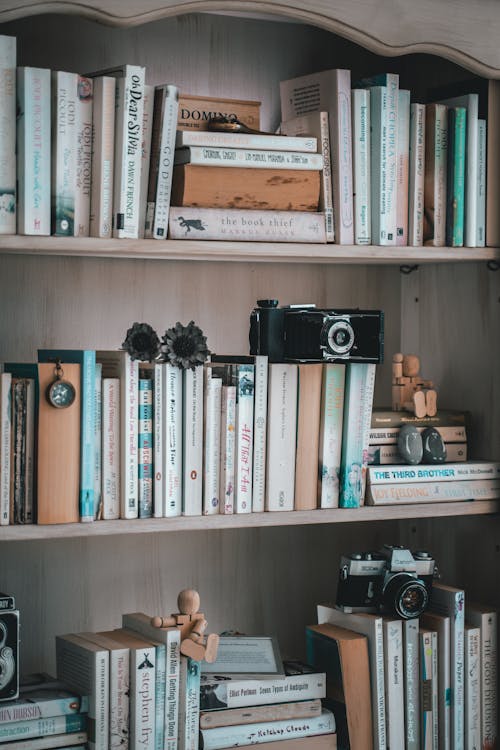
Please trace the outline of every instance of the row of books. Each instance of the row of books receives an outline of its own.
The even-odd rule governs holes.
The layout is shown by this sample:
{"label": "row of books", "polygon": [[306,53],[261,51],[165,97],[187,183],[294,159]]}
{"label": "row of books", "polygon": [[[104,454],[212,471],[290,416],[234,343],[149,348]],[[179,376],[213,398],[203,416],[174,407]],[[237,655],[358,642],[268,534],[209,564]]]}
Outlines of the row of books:
{"label": "row of books", "polygon": [[[325,665],[332,697],[344,694],[342,723],[340,709],[336,711],[340,744],[341,725],[348,734],[351,750],[383,749],[387,747],[405,747],[411,750],[463,750],[469,748],[494,748],[498,742],[497,691],[498,644],[498,615],[493,608],[470,602],[462,589],[436,582],[433,586],[429,609],[419,618],[402,620],[386,615],[346,612],[327,604],[318,605],[318,626],[309,627],[307,634],[307,656],[312,666]],[[367,717],[363,723],[356,720],[361,713]],[[373,744],[366,739],[372,732]],[[343,692],[334,690],[343,686]],[[372,722],[367,721],[371,712]]]}

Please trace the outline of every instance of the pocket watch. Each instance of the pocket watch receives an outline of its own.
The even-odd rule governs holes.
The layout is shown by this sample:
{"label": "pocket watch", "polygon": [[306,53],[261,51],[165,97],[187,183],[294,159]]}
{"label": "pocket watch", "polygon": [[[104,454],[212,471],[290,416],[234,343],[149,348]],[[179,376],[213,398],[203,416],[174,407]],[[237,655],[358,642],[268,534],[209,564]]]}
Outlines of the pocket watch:
{"label": "pocket watch", "polygon": [[54,374],[55,379],[47,388],[46,393],[46,397],[49,404],[56,408],[62,409],[71,406],[75,399],[76,393],[74,386],[68,381],[63,379],[64,377],[64,373],[59,360],[56,363]]}

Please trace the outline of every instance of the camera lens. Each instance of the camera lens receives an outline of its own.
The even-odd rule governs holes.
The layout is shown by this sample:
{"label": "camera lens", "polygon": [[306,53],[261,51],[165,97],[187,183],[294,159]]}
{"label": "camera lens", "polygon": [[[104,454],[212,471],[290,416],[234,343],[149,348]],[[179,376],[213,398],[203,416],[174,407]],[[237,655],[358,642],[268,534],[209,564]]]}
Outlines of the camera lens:
{"label": "camera lens", "polygon": [[419,617],[425,610],[428,604],[429,597],[427,589],[425,585],[422,581],[407,573],[401,573],[393,576],[389,579],[382,593],[382,603],[384,608],[389,611],[404,619],[409,619]]}
{"label": "camera lens", "polygon": [[340,319],[335,322],[328,328],[327,339],[328,345],[331,351],[338,356],[347,354],[351,349],[354,343],[354,332],[352,327],[348,320]]}

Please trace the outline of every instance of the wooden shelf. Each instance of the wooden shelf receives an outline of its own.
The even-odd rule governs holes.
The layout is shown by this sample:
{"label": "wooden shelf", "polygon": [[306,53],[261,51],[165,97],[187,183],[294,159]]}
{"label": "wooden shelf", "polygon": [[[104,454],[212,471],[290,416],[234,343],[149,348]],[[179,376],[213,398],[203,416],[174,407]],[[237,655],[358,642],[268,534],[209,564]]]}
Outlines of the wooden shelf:
{"label": "wooden shelf", "polygon": [[147,259],[169,260],[296,263],[393,264],[412,264],[454,262],[500,261],[500,247],[466,248],[389,247],[350,245],[218,241],[165,240],[167,241],[81,238],[15,236],[0,236],[0,254],[77,257]]}
{"label": "wooden shelf", "polygon": [[354,509],[343,509],[222,515],[134,520],[101,521],[92,523],[81,523],[44,526],[40,525],[15,525],[0,528],[0,542],[11,541],[19,542],[24,541],[86,537],[95,537],[131,534],[205,531],[248,528],[260,528],[271,527],[382,521],[498,514],[500,510],[500,500],[484,500],[482,501],[465,501],[430,504],[366,507]]}

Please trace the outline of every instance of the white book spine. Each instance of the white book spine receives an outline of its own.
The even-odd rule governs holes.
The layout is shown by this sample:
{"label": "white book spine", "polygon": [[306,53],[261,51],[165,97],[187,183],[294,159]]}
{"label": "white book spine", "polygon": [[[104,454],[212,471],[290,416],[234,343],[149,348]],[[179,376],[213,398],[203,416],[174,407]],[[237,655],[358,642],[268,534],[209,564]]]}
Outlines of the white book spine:
{"label": "white book spine", "polygon": [[2,103],[0,114],[0,234],[16,234],[16,67],[17,61],[15,37],[0,35],[0,99]]}
{"label": "white book spine", "polygon": [[353,89],[351,93],[353,140],[353,180],[354,202],[354,243],[360,245],[371,244],[371,170],[370,157],[371,149],[370,126],[370,89]]}
{"label": "white book spine", "polygon": [[73,236],[74,226],[76,175],[78,74],[64,71],[52,71],[51,77],[52,95],[52,181],[51,185],[52,217],[52,234],[66,236]]}
{"label": "white book spine", "polygon": [[164,404],[164,396],[163,392],[164,380],[164,373],[165,365],[161,364],[155,364],[153,369],[154,373],[153,396],[154,400],[153,409],[153,517],[162,517],[164,508],[164,470],[163,465],[164,457],[163,434]]}
{"label": "white book spine", "polygon": [[120,518],[120,478],[121,474],[120,467],[120,382],[118,378],[103,378],[102,385],[102,518],[107,521]]}
{"label": "white book spine", "polygon": [[200,681],[201,663],[185,656],[181,656],[179,686],[179,750],[198,750],[199,728],[200,693]]}
{"label": "white book spine", "polygon": [[481,686],[480,679],[480,629],[476,627],[466,626],[464,632],[464,655],[465,683],[464,698],[465,750],[475,750],[481,747],[481,741],[480,690]]}
{"label": "white book spine", "polygon": [[400,89],[398,93],[397,165],[396,182],[396,245],[405,247],[408,243],[408,217],[409,195],[409,145],[410,123],[410,90]]}
{"label": "white book spine", "polygon": [[333,363],[323,364],[320,428],[319,454],[320,490],[320,508],[333,508],[338,507],[339,499],[339,485],[341,454],[343,414],[345,386],[345,365]]}
{"label": "white book spine", "polygon": [[203,504],[203,515],[219,514],[220,502],[220,488],[219,481],[220,459],[221,407],[222,379],[215,377],[207,379],[206,390],[205,438]]}
{"label": "white book spine", "polygon": [[252,512],[263,512],[265,507],[265,482],[266,460],[267,426],[267,403],[268,381],[268,355],[255,355],[255,388],[254,411],[254,431],[253,464],[252,507]]}
{"label": "white book spine", "polygon": [[[370,428],[369,435],[369,441],[370,445],[387,444],[397,444],[399,435],[399,427],[393,428]],[[466,435],[466,428],[463,426],[445,426],[436,428],[445,442],[465,442],[467,438]],[[421,432],[426,428],[420,427],[416,428]]]}
{"label": "white book spine", "polygon": [[187,516],[202,515],[203,440],[203,366],[199,365],[192,369],[183,370],[183,491],[183,506],[182,513]]}
{"label": "white book spine", "polygon": [[402,621],[403,634],[404,666],[405,723],[406,741],[406,750],[420,750],[420,712],[419,679],[419,622],[417,618]]}
{"label": "white book spine", "polygon": [[235,513],[252,513],[252,486],[253,452],[254,404],[255,380],[255,366],[251,364],[238,364],[236,368],[236,393],[237,397],[236,420],[235,487]]}
{"label": "white book spine", "polygon": [[294,152],[278,150],[257,150],[237,148],[221,148],[201,146],[194,146],[175,150],[174,164],[192,164],[204,166],[239,167],[246,167],[264,169],[299,169],[320,171],[323,167],[323,159],[322,154],[316,154],[305,152]]}
{"label": "white book spine", "polygon": [[110,688],[109,695],[110,749],[129,748],[129,697],[130,661],[128,648],[110,650]]}
{"label": "white book spine", "polygon": [[93,107],[93,79],[78,75],[78,91],[76,111],[76,169],[75,194],[74,236],[89,237],[90,229],[91,172],[92,158],[92,129],[93,123],[92,119]]}
{"label": "white book spine", "polygon": [[368,468],[368,480],[370,484],[401,483],[420,481],[446,481],[488,479],[500,479],[500,462],[492,461],[470,461],[468,462],[448,463],[440,465],[427,464],[421,464],[414,466],[387,466],[383,468],[373,467]]}
{"label": "white book spine", "polygon": [[295,469],[296,441],[298,372],[297,364],[278,364],[274,363],[269,365],[268,430],[268,439],[265,510],[270,511],[294,511]]}
{"label": "white book spine", "polygon": [[409,208],[408,245],[413,246],[423,246],[424,198],[425,152],[425,104],[412,103],[410,109],[410,151],[409,174]]}
{"label": "white book spine", "polygon": [[231,385],[223,385],[222,389],[221,408],[221,441],[220,464],[220,493],[221,497],[220,508],[220,512],[226,514],[234,513],[235,456],[236,399],[236,387]]}
{"label": "white book spine", "polygon": [[18,218],[18,233],[28,235],[50,235],[50,187],[51,165],[51,71],[47,69],[22,67],[17,69],[17,96],[18,106],[17,129]]}
{"label": "white book spine", "polygon": [[177,87],[171,84],[156,88],[155,95],[153,133],[153,139],[151,173],[149,183],[146,225],[147,229],[147,236],[151,236],[156,239],[166,239],[168,231],[170,202],[178,111],[178,105],[179,92]]}
{"label": "white book spine", "polygon": [[130,355],[126,355],[122,374],[120,400],[121,426],[120,438],[121,454],[121,505],[120,514],[123,519],[133,519],[138,517],[138,386],[139,377],[138,361],[132,359]]}
{"label": "white book spine", "polygon": [[25,502],[24,523],[34,523],[35,494],[34,489],[35,455],[35,383],[33,379],[28,379],[26,383],[26,417],[25,428],[26,432],[25,441]]}
{"label": "white book spine", "polygon": [[170,364],[164,364],[163,371],[164,410],[163,414],[164,490],[164,506],[163,515],[166,517],[182,515],[182,490],[183,440],[182,436],[183,410],[182,404],[183,396],[183,383],[182,370]]}
{"label": "white book spine", "polygon": [[[384,465],[405,464],[406,462],[401,456],[398,449],[397,444],[377,445],[370,444],[369,451],[369,464],[374,465]],[[467,459],[467,443],[458,443],[444,442],[446,450],[447,460],[454,462],[465,462]]]}
{"label": "white book spine", "polygon": [[404,681],[402,620],[389,620],[384,618],[383,623],[384,658],[385,692],[387,731],[387,742],[389,748],[405,748],[404,702]]}
{"label": "white book spine", "polygon": [[101,517],[102,513],[102,445],[103,447],[102,435],[102,364],[96,362],[95,367],[95,376],[94,380],[95,390],[94,430],[94,461],[93,465],[94,487],[94,500],[95,514],[96,518]]}
{"label": "white book spine", "polygon": [[93,128],[91,198],[90,207],[90,237],[110,238],[112,234],[113,204],[114,141],[115,137],[115,95],[116,83],[114,78],[110,76],[99,76],[94,79],[93,86]]}
{"label": "white book spine", "polygon": [[10,495],[11,451],[11,431],[12,427],[11,416],[12,412],[11,407],[11,385],[12,377],[10,373],[0,373],[0,525],[8,525],[10,518]]}
{"label": "white book spine", "polygon": [[152,136],[153,108],[154,106],[154,86],[145,84],[144,93],[143,127],[142,138],[141,161],[140,186],[139,211],[139,235],[142,239],[145,235],[145,226],[149,178]]}
{"label": "white book spine", "polygon": [[276,150],[314,152],[318,150],[317,138],[313,137],[301,136],[296,137],[287,130],[281,130],[282,135],[241,133],[227,133],[197,130],[178,130],[176,138],[176,148],[188,146],[202,146],[222,148],[272,149]]}
{"label": "white book spine", "polygon": [[370,92],[372,136],[371,145],[372,212],[372,242],[378,245],[396,245],[396,208],[397,198],[396,193],[397,147],[398,86],[396,81],[391,76],[387,86],[374,86]]}
{"label": "white book spine", "polygon": [[466,146],[467,150],[466,159],[465,202],[465,244],[469,247],[475,247],[477,239],[477,198],[478,162],[477,158],[478,154],[477,144],[478,140],[478,95],[472,95],[467,98],[467,127]]}
{"label": "white book spine", "polygon": [[492,611],[480,616],[481,630],[481,700],[482,704],[481,715],[483,748],[488,747],[488,742],[492,747],[498,740],[498,691],[497,684],[498,662],[498,615],[496,611]]}
{"label": "white book spine", "polygon": [[367,486],[366,496],[367,504],[374,505],[385,505],[411,503],[442,502],[448,502],[468,500],[500,499],[500,480],[483,479],[475,480],[459,480],[448,482],[437,481],[372,485]]}
{"label": "white book spine", "polygon": [[433,712],[434,708],[433,696],[434,688],[434,663],[437,667],[437,661],[434,661],[434,657],[432,631],[421,631],[420,635],[421,667],[421,744],[422,750],[434,750],[434,716]]}
{"label": "white book spine", "polygon": [[485,119],[478,119],[478,146],[477,189],[477,247],[484,247],[486,238],[486,153],[487,131],[487,124]]}
{"label": "white book spine", "polygon": [[141,162],[145,75],[145,70],[142,66],[126,65],[122,76],[116,79],[115,155],[114,160],[114,190],[113,213],[114,220],[113,237],[137,239],[139,235],[139,211]]}
{"label": "white book spine", "polygon": [[130,750],[155,750],[155,686],[156,652],[155,648],[152,644],[149,648],[146,642],[143,647],[136,647],[130,648]]}

